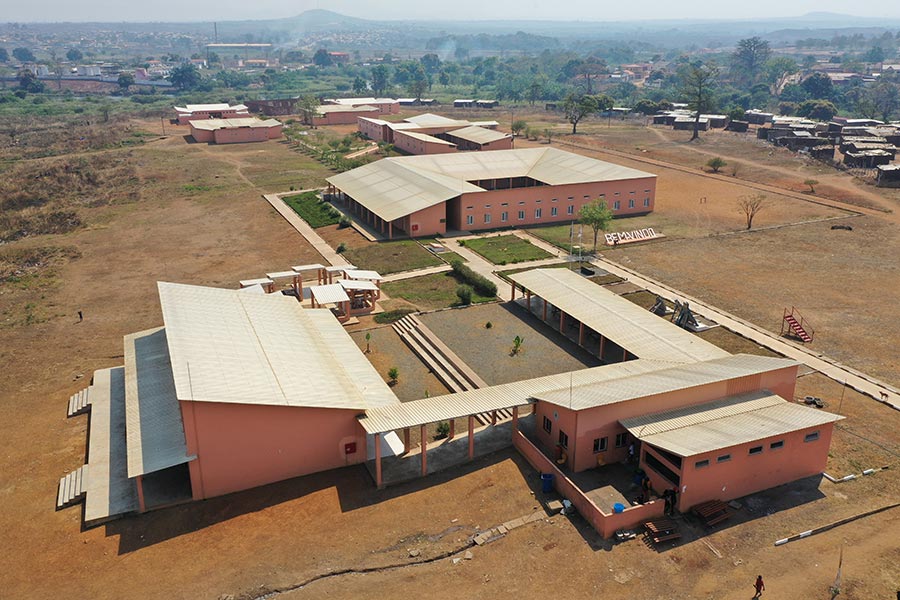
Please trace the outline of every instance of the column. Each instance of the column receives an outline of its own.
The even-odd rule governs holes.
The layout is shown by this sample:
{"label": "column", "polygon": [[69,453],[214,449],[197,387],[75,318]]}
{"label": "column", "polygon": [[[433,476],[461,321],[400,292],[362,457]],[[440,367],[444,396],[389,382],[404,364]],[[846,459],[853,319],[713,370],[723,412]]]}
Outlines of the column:
{"label": "column", "polygon": [[583,322],[580,322],[579,327],[579,340],[578,342],[579,346],[583,346],[584,332],[585,327]]}
{"label": "column", "polygon": [[376,472],[376,485],[379,490],[383,487],[381,453],[381,433],[374,433],[375,450]]}
{"label": "column", "polygon": [[566,313],[562,311],[560,311],[559,331],[564,334],[565,334],[565,321]]}
{"label": "column", "polygon": [[547,315],[548,305],[546,298],[542,298],[543,303],[542,314],[542,319],[545,323],[547,319]]}
{"label": "column", "polygon": [[511,285],[511,300],[513,301],[515,300],[516,292],[516,285],[517,284],[513,283]]}
{"label": "column", "polygon": [[388,236],[389,240],[392,239],[392,222],[389,222],[388,225]]}
{"label": "column", "polygon": [[427,473],[427,440],[426,425],[422,424],[420,427],[421,449],[421,475],[424,477]]}
{"label": "column", "polygon": [[450,419],[449,424],[449,431],[448,440],[452,440],[455,436],[455,419]]}
{"label": "column", "polygon": [[513,410],[512,425],[513,431],[517,431],[518,429],[518,424],[519,416],[518,411],[519,407],[514,405]]}
{"label": "column", "polygon": [[491,411],[491,425],[495,427],[497,420],[497,412],[498,411],[495,410]]}
{"label": "column", "polygon": [[605,337],[601,335],[600,338],[600,343],[598,357],[602,362],[603,359],[603,355],[605,344],[606,339]]}
{"label": "column", "polygon": [[137,491],[139,507],[139,512],[142,513],[146,512],[146,508],[144,495],[143,490],[143,476],[139,475],[137,478]]}
{"label": "column", "polygon": [[403,431],[404,431],[404,454],[409,453],[410,449],[410,428],[406,427]]}
{"label": "column", "polygon": [[468,419],[468,459],[471,461],[474,457],[474,416],[469,414]]}
{"label": "column", "polygon": [[623,362],[627,361],[628,355],[628,354],[627,350],[623,348],[623,355],[622,362]]}

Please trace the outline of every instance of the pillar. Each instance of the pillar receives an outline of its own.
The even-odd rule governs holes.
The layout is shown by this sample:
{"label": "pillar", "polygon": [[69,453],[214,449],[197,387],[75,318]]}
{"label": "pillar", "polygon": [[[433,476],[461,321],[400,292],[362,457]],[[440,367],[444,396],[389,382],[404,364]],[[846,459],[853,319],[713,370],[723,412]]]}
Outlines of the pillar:
{"label": "pillar", "polygon": [[623,355],[622,362],[628,361],[627,360],[628,354],[627,350],[623,348]]}
{"label": "pillar", "polygon": [[455,436],[455,419],[450,419],[449,424],[449,431],[448,440],[452,440]]}
{"label": "pillar", "polygon": [[605,344],[606,339],[605,337],[601,335],[600,338],[600,343],[598,357],[602,362],[603,359],[603,355]]}
{"label": "pillar", "polygon": [[424,477],[427,473],[427,438],[426,425],[422,424],[420,427],[421,451],[421,475]]}
{"label": "pillar", "polygon": [[514,405],[513,409],[512,424],[513,431],[517,431],[518,429],[518,424],[519,416],[518,411],[519,407]]}
{"label": "pillar", "polygon": [[495,410],[491,411],[491,425],[495,427],[497,420],[497,412],[498,411]]}
{"label": "pillar", "polygon": [[379,490],[383,487],[381,454],[381,433],[374,433],[375,451],[376,473],[376,485]]}
{"label": "pillar", "polygon": [[583,322],[580,322],[579,329],[579,340],[578,342],[579,346],[583,346],[584,332],[585,327]]}
{"label": "pillar", "polygon": [[406,427],[403,431],[404,431],[404,454],[409,453],[410,449],[410,428]]}
{"label": "pillar", "polygon": [[388,225],[388,238],[389,240],[392,239],[392,222],[389,222]]}
{"label": "pillar", "polygon": [[530,291],[526,289],[525,291],[526,301],[526,305],[529,311],[531,311],[531,293]]}
{"label": "pillar", "polygon": [[537,411],[537,403],[532,403],[531,408],[531,413],[532,415],[536,415]]}
{"label": "pillar", "polygon": [[513,301],[515,300],[516,292],[516,285],[517,284],[513,283],[511,285],[511,300]]}
{"label": "pillar", "polygon": [[564,334],[565,322],[566,313],[564,311],[560,311],[559,331]]}
{"label": "pillar", "polygon": [[472,460],[474,457],[474,416],[469,414],[468,419],[468,460]]}
{"label": "pillar", "polygon": [[543,304],[542,315],[542,319],[545,323],[547,319],[547,315],[548,305],[546,298],[542,298]]}
{"label": "pillar", "polygon": [[139,512],[142,513],[146,512],[146,508],[144,495],[143,490],[143,476],[139,475],[137,478],[137,491],[139,507]]}

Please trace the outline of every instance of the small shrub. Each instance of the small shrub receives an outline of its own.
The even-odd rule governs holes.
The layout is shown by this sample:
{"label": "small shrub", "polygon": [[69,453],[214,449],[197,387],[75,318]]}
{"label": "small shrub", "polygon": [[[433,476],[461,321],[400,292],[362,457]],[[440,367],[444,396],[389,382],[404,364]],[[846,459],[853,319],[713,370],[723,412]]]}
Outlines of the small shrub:
{"label": "small shrub", "polygon": [[485,328],[487,329],[491,329],[493,326],[491,321],[489,321],[485,323]]}
{"label": "small shrub", "polygon": [[460,260],[454,260],[450,262],[454,274],[472,287],[479,295],[487,297],[495,297],[497,294],[497,288],[495,284],[484,276],[476,273],[469,267]]}
{"label": "small shrub", "polygon": [[374,320],[376,323],[383,324],[389,324],[399,320],[400,319],[409,314],[415,312],[415,310],[410,308],[395,309],[397,310],[387,311],[375,315]]}
{"label": "small shrub", "polygon": [[389,384],[394,385],[398,382],[399,374],[399,369],[396,367],[392,367],[388,370]]}
{"label": "small shrub", "polygon": [[443,439],[448,437],[450,429],[449,423],[445,421],[442,421],[437,424],[435,439]]}
{"label": "small shrub", "polygon": [[464,284],[457,286],[456,293],[459,299],[459,303],[462,305],[470,305],[472,301],[473,290],[471,286]]}
{"label": "small shrub", "polygon": [[713,173],[718,173],[720,169],[728,164],[725,160],[720,157],[715,157],[707,161],[706,165],[710,168]]}
{"label": "small shrub", "polygon": [[343,229],[347,228],[351,226],[351,221],[348,217],[344,216],[340,218],[338,225],[338,229]]}
{"label": "small shrub", "polygon": [[348,250],[349,249],[346,243],[342,242],[336,247],[338,248],[335,249],[338,254],[342,254]]}
{"label": "small shrub", "polygon": [[458,245],[464,247],[466,246],[466,241],[464,240],[458,240]]}

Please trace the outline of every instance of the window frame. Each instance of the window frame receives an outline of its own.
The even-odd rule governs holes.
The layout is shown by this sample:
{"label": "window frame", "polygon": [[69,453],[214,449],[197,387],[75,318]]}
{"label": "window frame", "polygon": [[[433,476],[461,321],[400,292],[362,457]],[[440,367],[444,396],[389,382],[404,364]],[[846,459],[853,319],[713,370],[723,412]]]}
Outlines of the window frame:
{"label": "window frame", "polygon": [[593,453],[596,454],[608,451],[608,435],[603,437],[594,439],[593,446]]}

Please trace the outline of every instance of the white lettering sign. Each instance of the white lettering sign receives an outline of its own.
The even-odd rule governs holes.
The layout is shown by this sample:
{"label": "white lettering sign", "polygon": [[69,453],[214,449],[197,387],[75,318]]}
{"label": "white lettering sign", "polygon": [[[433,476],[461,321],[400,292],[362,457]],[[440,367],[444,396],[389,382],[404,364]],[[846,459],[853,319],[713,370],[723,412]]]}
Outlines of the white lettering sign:
{"label": "white lettering sign", "polygon": [[613,246],[622,243],[627,243],[659,238],[666,236],[655,232],[653,228],[645,228],[643,229],[625,232],[614,232],[605,234],[606,245]]}

